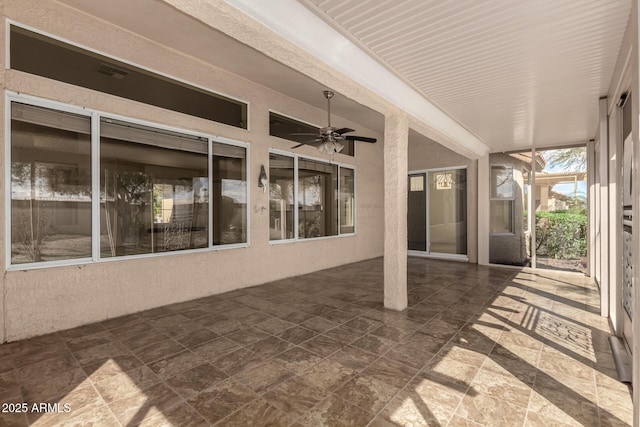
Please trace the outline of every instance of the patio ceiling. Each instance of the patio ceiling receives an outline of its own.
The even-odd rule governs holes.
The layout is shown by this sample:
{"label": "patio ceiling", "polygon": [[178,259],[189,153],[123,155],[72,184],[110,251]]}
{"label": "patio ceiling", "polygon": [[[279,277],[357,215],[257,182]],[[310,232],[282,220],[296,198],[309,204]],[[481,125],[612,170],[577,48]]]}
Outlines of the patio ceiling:
{"label": "patio ceiling", "polygon": [[390,69],[467,128],[495,151],[585,142],[594,137],[597,125],[598,99],[606,95],[627,24],[632,2],[619,0],[539,1],[509,0],[478,1],[472,0],[447,1],[443,0],[298,0],[303,4]]}
{"label": "patio ceiling", "polygon": [[[598,99],[606,95],[625,32],[631,5],[630,0],[580,0],[572,2],[508,0],[479,1],[411,0],[281,0],[260,9],[261,2],[226,0],[326,62],[339,57],[340,72],[357,68],[357,63],[341,60],[340,54],[353,54],[350,44],[389,71],[387,78],[377,80],[383,97],[396,96],[395,104],[403,108],[402,101],[416,108],[407,110],[415,116],[423,115],[428,120],[441,112],[425,108],[434,104],[455,120],[435,119],[454,140],[467,140],[475,153],[481,153],[487,145],[493,152],[582,143],[594,137],[597,125]],[[153,0],[96,2],[60,0],[67,4],[161,43],[321,109],[325,108],[321,92],[325,86],[297,71],[179,12],[165,2]],[[348,118],[377,131],[384,130],[382,114],[338,94],[332,105],[334,114]],[[333,49],[327,38],[315,37],[316,50],[308,49],[290,32],[296,28],[319,28],[310,18],[314,18],[344,41],[340,46],[345,52]],[[277,28],[264,19],[265,7],[279,20]],[[359,67],[373,74],[372,67]],[[155,19],[139,19],[151,15]]]}

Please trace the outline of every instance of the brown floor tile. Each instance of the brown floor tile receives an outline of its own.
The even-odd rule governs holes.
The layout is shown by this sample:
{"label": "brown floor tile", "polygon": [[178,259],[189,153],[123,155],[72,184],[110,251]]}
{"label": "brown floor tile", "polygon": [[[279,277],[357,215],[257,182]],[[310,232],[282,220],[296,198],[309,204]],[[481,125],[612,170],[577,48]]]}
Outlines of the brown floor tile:
{"label": "brown floor tile", "polygon": [[78,368],[70,370],[48,374],[47,377],[34,378],[27,381],[21,381],[22,394],[25,400],[31,402],[43,402],[49,399],[64,395],[78,387],[84,385],[89,385],[90,381],[84,372],[81,368]]}
{"label": "brown floor tile", "polygon": [[358,407],[334,395],[330,395],[313,408],[299,420],[302,424],[318,426],[320,425],[333,426],[366,426],[373,418],[373,414],[369,413]]}
{"label": "brown floor tile", "polygon": [[370,332],[378,328],[384,324],[376,320],[361,316],[346,323],[345,324],[346,326],[362,331],[366,333]]}
{"label": "brown floor tile", "polygon": [[120,399],[137,394],[146,389],[160,382],[160,378],[150,369],[146,365],[99,382],[94,384],[96,388],[103,398],[108,403],[113,402]]}
{"label": "brown floor tile", "polygon": [[188,350],[186,350],[176,354],[149,364],[148,367],[162,379],[166,379],[173,376],[178,373],[192,368],[205,362],[205,359],[198,355]]}
{"label": "brown floor tile", "polygon": [[262,398],[258,398],[218,423],[215,425],[222,427],[241,427],[258,425],[269,426],[287,426],[293,423],[293,420],[284,412],[271,405]]}
{"label": "brown floor tile", "polygon": [[229,376],[213,366],[209,364],[203,364],[180,373],[166,380],[166,383],[181,396],[186,399],[192,398],[201,392],[227,378]]}
{"label": "brown floor tile", "polygon": [[295,326],[280,333],[276,335],[278,337],[295,345],[298,345],[318,335],[318,333],[309,329],[299,326]]}
{"label": "brown floor tile", "polygon": [[224,355],[215,360],[210,363],[214,366],[227,374],[227,375],[231,376],[243,371],[252,369],[261,364],[265,358],[258,354],[253,352],[246,348],[240,348]]}
{"label": "brown floor tile", "polygon": [[483,394],[478,393],[473,395],[468,394],[462,401],[456,411],[456,414],[470,420],[482,425],[489,425],[499,427],[510,427],[523,424],[526,413],[526,409],[515,406],[508,402],[491,397]]}
{"label": "brown floor tile", "polygon": [[397,388],[402,388],[414,375],[418,373],[418,370],[409,366],[396,361],[390,360],[383,357],[374,362],[361,373],[364,375],[369,375],[387,383]]}
{"label": "brown floor tile", "polygon": [[345,345],[349,344],[364,336],[365,332],[343,325],[337,327],[327,331],[322,334],[336,340]]}
{"label": "brown floor tile", "polygon": [[298,374],[310,368],[322,360],[322,358],[310,352],[299,347],[294,347],[286,351],[272,357],[273,361],[280,364],[290,371]]}
{"label": "brown floor tile", "polygon": [[203,327],[189,332],[181,336],[175,338],[178,342],[187,348],[192,349],[200,345],[204,344],[213,340],[219,337],[216,333],[208,329]]}
{"label": "brown floor tile", "polygon": [[302,416],[314,406],[330,394],[328,392],[312,384],[305,379],[297,376],[290,379],[268,392],[262,397],[270,404],[292,417],[298,418]]}
{"label": "brown floor tile", "polygon": [[332,338],[323,335],[319,335],[301,344],[300,343],[300,347],[313,353],[323,358],[333,353],[342,349],[344,345],[338,341]]}
{"label": "brown floor tile", "polygon": [[70,352],[67,346],[61,342],[53,344],[46,345],[28,350],[21,351],[14,358],[14,363],[16,368],[24,367],[36,363],[42,362],[61,357],[68,356]]}
{"label": "brown floor tile", "polygon": [[300,325],[308,329],[310,329],[316,332],[321,333],[334,328],[339,324],[330,320],[320,317],[315,316],[308,320],[301,323]]}
{"label": "brown floor tile", "polygon": [[204,427],[210,424],[194,409],[188,403],[181,403],[153,416],[146,418],[140,423],[140,427],[174,426],[177,427]]}
{"label": "brown floor tile", "polygon": [[293,347],[294,346],[290,343],[273,336],[264,339],[253,344],[247,347],[249,349],[262,357],[268,358],[272,356],[283,352]]}
{"label": "brown floor tile", "polygon": [[326,390],[333,391],[357,373],[356,371],[345,366],[331,359],[325,359],[304,371],[301,375],[309,382],[314,385],[322,388]]}
{"label": "brown floor tile", "polygon": [[253,369],[244,371],[233,377],[235,381],[259,394],[261,394],[286,380],[294,375],[294,373],[272,360],[266,360]]}
{"label": "brown floor tile", "polygon": [[36,382],[57,375],[64,372],[78,369],[80,366],[71,354],[67,354],[62,356],[50,359],[23,367],[17,368],[14,371],[16,378],[22,382]]}
{"label": "brown floor tile", "polygon": [[476,375],[469,386],[476,392],[481,393],[526,409],[528,405],[531,393],[530,385],[522,382],[512,376],[506,376],[498,374],[493,371],[482,368]]}
{"label": "brown floor tile", "polygon": [[[101,418],[102,413],[94,416],[93,412],[104,408],[104,402],[96,390],[92,386],[87,384],[74,389],[64,395],[54,399],[46,400],[50,403],[57,403],[60,412],[29,412],[28,414],[30,421],[33,425],[49,425],[53,426],[60,425],[69,420],[77,420],[81,418],[94,419]],[[105,423],[109,423],[109,417],[104,417]],[[65,406],[68,406],[69,411],[65,413]]]}
{"label": "brown floor tile", "polygon": [[141,348],[154,344],[162,342],[170,338],[165,334],[149,326],[145,326],[144,331],[128,336],[124,336],[119,338],[123,344],[127,346],[130,350],[135,351]]}
{"label": "brown floor tile", "polygon": [[115,416],[122,425],[137,425],[142,423],[156,415],[160,414],[181,403],[182,399],[164,384],[160,383],[132,396],[110,403],[109,406]]}
{"label": "brown floor tile", "polygon": [[166,339],[166,340],[140,348],[132,351],[143,363],[150,363],[170,356],[176,354],[185,350],[185,348],[173,339]]}
{"label": "brown floor tile", "polygon": [[294,311],[292,312],[287,314],[279,317],[285,321],[292,323],[299,324],[304,322],[314,317],[313,315],[300,311]]}
{"label": "brown floor tile", "polygon": [[0,403],[15,402],[22,401],[20,385],[20,382],[18,381],[14,372],[8,372],[0,375]]}
{"label": "brown floor tile", "polygon": [[351,346],[344,346],[341,350],[329,356],[328,359],[333,360],[354,371],[359,372],[366,368],[378,358],[378,356],[361,349]]}
{"label": "brown floor tile", "polygon": [[136,425],[240,425],[271,424],[282,425],[445,425],[455,426],[502,425],[629,425],[633,415],[629,389],[618,381],[608,342],[608,323],[598,315],[599,293],[589,279],[557,278],[551,271],[536,275],[474,265],[408,258],[408,290],[413,307],[400,313],[382,308],[381,258],[254,287],[176,304],[10,344],[0,345],[0,400],[51,400],[73,404],[72,414],[30,414],[31,420],[19,414],[1,414],[0,424],[59,425],[63,424]]}
{"label": "brown floor tile", "polygon": [[257,394],[249,389],[237,383],[231,379],[227,379],[207,389],[188,401],[188,403],[202,415],[207,420],[212,423],[216,422],[231,414],[256,398]]}
{"label": "brown floor tile", "polygon": [[13,412],[7,413],[0,413],[0,424],[4,427],[25,427],[30,425],[27,417],[25,413],[17,413]]}
{"label": "brown floor tile", "polygon": [[364,375],[360,374],[349,380],[335,391],[336,395],[370,413],[376,413],[382,409],[385,405],[397,392],[397,388],[369,375]]}
{"label": "brown floor tile", "polygon": [[239,321],[232,319],[227,319],[229,320],[217,321],[213,322],[209,324],[202,324],[206,327],[214,332],[219,335],[225,335],[244,328],[247,327]]}
{"label": "brown floor tile", "polygon": [[197,354],[206,359],[210,361],[213,361],[231,352],[240,348],[240,345],[226,338],[221,337],[200,346],[194,348],[193,351]]}
{"label": "brown floor tile", "polygon": [[254,327],[268,333],[276,335],[296,325],[274,317],[261,322],[256,324],[255,323]]}
{"label": "brown floor tile", "polygon": [[422,350],[418,350],[414,347],[409,346],[406,344],[398,344],[387,352],[385,353],[383,357],[389,360],[395,361],[412,367],[416,369],[420,369],[433,358],[436,354]]}
{"label": "brown floor tile", "polygon": [[255,343],[271,336],[267,333],[255,328],[250,327],[235,331],[224,336],[229,339],[243,346]]}
{"label": "brown floor tile", "polygon": [[396,397],[391,400],[379,415],[379,420],[384,419],[392,425],[413,426],[445,426],[452,417],[452,413],[436,405],[429,405],[414,394],[401,391]]}
{"label": "brown floor tile", "polygon": [[353,342],[351,345],[374,354],[381,355],[385,353],[396,345],[397,343],[387,339],[371,335],[367,335]]}

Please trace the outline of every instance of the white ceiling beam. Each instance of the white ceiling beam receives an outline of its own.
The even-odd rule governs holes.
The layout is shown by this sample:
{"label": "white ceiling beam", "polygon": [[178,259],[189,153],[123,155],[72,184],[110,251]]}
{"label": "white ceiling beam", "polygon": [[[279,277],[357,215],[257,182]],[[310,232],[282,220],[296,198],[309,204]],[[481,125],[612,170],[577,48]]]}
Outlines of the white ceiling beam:
{"label": "white ceiling beam", "polygon": [[[285,39],[304,50],[343,75],[373,92],[395,107],[411,115],[410,126],[415,130],[468,157],[477,158],[487,154],[490,149],[483,141],[398,77],[296,0],[276,0],[266,1],[244,0],[225,0],[230,4]],[[368,105],[356,97],[350,96],[356,101]]]}

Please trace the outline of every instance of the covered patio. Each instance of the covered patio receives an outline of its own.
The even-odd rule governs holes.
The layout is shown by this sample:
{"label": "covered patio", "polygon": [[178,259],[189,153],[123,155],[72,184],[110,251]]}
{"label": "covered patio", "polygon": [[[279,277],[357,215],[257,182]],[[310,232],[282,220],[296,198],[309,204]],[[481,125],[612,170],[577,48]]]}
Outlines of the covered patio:
{"label": "covered patio", "polygon": [[564,425],[615,426],[632,424],[633,407],[629,388],[618,381],[608,342],[610,333],[607,319],[600,316],[600,296],[591,279],[539,270],[535,273],[410,257],[408,261],[408,309],[397,313],[383,308],[383,260],[378,258],[164,307],[0,346],[0,398],[1,402],[58,403],[57,412],[0,413],[1,425],[163,425],[356,425],[488,425]]}

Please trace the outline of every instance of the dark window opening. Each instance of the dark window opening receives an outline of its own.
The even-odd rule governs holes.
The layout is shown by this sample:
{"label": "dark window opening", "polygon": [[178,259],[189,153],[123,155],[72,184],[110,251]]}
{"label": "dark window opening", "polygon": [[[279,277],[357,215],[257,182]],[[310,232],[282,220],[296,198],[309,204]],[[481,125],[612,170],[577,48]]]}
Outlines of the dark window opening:
{"label": "dark window opening", "polygon": [[15,26],[11,26],[10,37],[10,64],[13,69],[136,101],[240,128],[247,129],[247,104],[194,87],[124,63]]}

